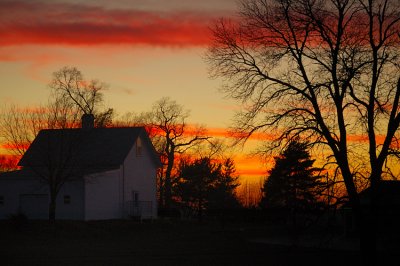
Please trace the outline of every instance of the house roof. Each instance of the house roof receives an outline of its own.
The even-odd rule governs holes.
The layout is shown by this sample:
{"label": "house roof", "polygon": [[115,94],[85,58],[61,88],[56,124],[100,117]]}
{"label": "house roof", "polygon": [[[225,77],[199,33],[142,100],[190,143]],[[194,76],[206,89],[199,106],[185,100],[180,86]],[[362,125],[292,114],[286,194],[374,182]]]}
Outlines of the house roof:
{"label": "house roof", "polygon": [[0,179],[2,180],[6,179],[17,180],[28,180],[33,179],[37,177],[35,173],[33,171],[25,169],[21,170],[17,170],[0,173]]}
{"label": "house roof", "polygon": [[[378,199],[383,202],[389,202],[393,200],[394,199],[400,199],[400,181],[392,180],[381,180],[377,185],[376,191]],[[371,189],[370,187],[360,192],[360,197],[362,200],[365,199],[369,199],[371,195]]]}
{"label": "house roof", "polygon": [[21,159],[19,165],[25,167],[77,167],[87,169],[100,169],[104,170],[118,168],[123,162],[139,136],[145,140],[146,145],[150,145],[156,165],[160,165],[149,137],[143,127],[127,127],[123,128],[106,128],[76,129],[41,130],[29,148]]}
{"label": "house roof", "polygon": [[[380,207],[385,206],[389,207],[392,206],[400,206],[400,181],[396,180],[381,180],[377,185],[376,189],[377,203]],[[360,201],[361,205],[369,205],[371,201],[371,188],[369,187],[359,193]],[[351,208],[351,203],[348,201],[343,204],[342,208],[346,209],[347,208]]]}

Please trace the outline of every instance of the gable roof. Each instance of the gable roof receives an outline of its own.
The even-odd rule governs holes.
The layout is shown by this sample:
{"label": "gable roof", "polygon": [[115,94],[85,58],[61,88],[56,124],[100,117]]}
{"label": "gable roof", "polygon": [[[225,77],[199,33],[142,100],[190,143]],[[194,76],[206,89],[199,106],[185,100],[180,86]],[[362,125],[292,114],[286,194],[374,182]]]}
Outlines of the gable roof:
{"label": "gable roof", "polygon": [[4,172],[0,173],[0,180],[4,180],[8,179],[13,180],[29,180],[38,178],[38,177],[35,172],[28,169],[22,169],[20,170],[16,170]]}
{"label": "gable roof", "polygon": [[150,145],[151,149],[154,154],[153,159],[158,167],[158,159],[147,133],[143,127],[127,127],[123,128],[109,128],[73,129],[41,130],[37,136],[21,159],[18,165],[25,167],[75,167],[87,169],[91,168],[102,169],[113,169],[119,167],[123,162],[139,136],[145,140],[146,145]]}
{"label": "gable roof", "polygon": [[[377,195],[377,199],[380,204],[399,204],[400,206],[400,181],[394,180],[382,180],[377,184],[376,191]],[[370,187],[360,192],[360,198],[363,203],[369,203],[370,201],[371,193],[371,189]]]}

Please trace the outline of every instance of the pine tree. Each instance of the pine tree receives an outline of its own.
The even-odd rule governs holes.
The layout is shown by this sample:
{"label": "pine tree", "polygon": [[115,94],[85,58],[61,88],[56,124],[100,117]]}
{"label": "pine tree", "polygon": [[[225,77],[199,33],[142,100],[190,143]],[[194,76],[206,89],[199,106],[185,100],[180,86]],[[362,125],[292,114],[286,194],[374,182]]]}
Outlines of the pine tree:
{"label": "pine tree", "polygon": [[284,208],[293,211],[309,211],[317,208],[318,204],[318,198],[323,188],[321,177],[317,174],[321,169],[313,167],[315,160],[312,159],[307,149],[308,143],[301,142],[297,140],[289,142],[287,147],[280,155],[275,158],[275,166],[269,172],[269,176],[262,189],[263,195],[261,202],[261,206],[265,208]]}
{"label": "pine tree", "polygon": [[238,177],[235,174],[235,169],[233,161],[228,159],[223,163],[214,162],[209,158],[202,158],[192,161],[194,162],[183,162],[180,166],[180,179],[177,185],[177,190],[181,203],[186,206],[197,212],[199,219],[202,219],[203,211],[209,209],[226,209],[240,206],[236,197],[235,192],[236,187],[239,185],[237,181]]}
{"label": "pine tree", "polygon": [[228,158],[224,162],[217,165],[218,173],[217,178],[214,183],[212,189],[210,190],[208,206],[209,209],[230,209],[238,207],[240,204],[237,198],[235,190],[239,186],[238,179],[239,178],[236,174],[235,164],[233,160]]}

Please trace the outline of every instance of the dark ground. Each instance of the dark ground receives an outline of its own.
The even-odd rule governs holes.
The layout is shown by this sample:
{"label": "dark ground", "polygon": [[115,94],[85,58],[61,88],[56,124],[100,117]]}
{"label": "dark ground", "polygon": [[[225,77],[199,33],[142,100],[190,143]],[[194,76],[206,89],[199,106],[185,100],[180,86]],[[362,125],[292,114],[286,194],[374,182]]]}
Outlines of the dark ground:
{"label": "dark ground", "polygon": [[[86,222],[59,221],[54,225],[50,225],[45,221],[29,221],[18,229],[7,221],[0,221],[0,250],[1,258],[0,265],[154,265],[333,265],[359,265],[359,253],[355,244],[348,241],[342,245],[339,241],[335,245],[326,246],[328,242],[317,237],[309,237],[305,240],[298,241],[302,247],[294,247],[290,239],[279,233],[281,229],[263,224],[231,224],[223,226],[218,223],[204,223],[181,221],[162,220],[141,223],[127,220],[121,221],[108,221]],[[392,252],[381,251],[380,258],[382,265],[400,265],[399,256]]]}

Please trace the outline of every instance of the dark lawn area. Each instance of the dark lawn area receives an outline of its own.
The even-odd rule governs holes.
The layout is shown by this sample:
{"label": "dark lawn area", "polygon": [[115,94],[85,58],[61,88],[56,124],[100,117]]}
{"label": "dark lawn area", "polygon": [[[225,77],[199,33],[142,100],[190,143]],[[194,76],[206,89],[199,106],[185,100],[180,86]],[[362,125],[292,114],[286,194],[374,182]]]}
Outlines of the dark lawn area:
{"label": "dark lawn area", "polygon": [[1,257],[0,265],[359,265],[359,256],[357,251],[336,250],[316,248],[295,248],[289,245],[277,245],[266,242],[253,242],[252,239],[266,239],[271,236],[277,236],[277,230],[262,224],[230,224],[223,226],[218,223],[203,223],[184,221],[161,220],[141,223],[135,221],[124,220],[120,221],[103,221],[89,222],[67,221],[57,221],[55,225],[50,225],[45,221],[29,221],[17,230],[7,221],[1,221],[0,233]]}

